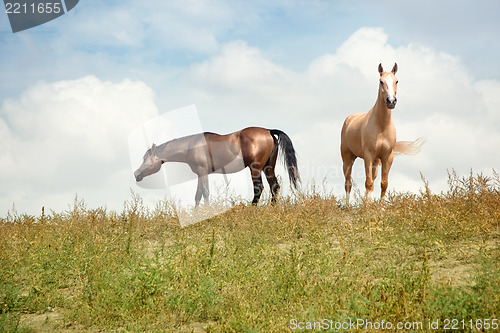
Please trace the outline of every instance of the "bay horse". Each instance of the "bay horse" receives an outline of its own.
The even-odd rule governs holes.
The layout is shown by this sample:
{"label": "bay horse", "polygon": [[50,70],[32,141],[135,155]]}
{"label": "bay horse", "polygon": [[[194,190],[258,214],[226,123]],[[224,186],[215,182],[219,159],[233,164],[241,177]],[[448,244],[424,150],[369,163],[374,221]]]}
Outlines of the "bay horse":
{"label": "bay horse", "polygon": [[254,192],[252,204],[256,205],[260,198],[263,188],[261,173],[264,172],[272,194],[272,204],[276,201],[279,186],[275,173],[275,166],[279,152],[284,155],[284,163],[288,171],[290,183],[297,189],[300,179],[298,171],[296,154],[291,139],[282,131],[275,129],[268,129],[257,127],[249,127],[242,130],[225,135],[207,132],[191,135],[166,142],[158,146],[154,144],[145,153],[142,164],[134,173],[137,183],[145,177],[159,171],[164,162],[176,162],[187,163],[191,169],[198,177],[198,184],[195,199],[195,206],[198,206],[203,196],[205,202],[209,202],[209,190],[208,175],[212,173],[228,174],[240,171],[247,167],[250,169]]}
{"label": "bay horse", "polygon": [[395,75],[398,69],[396,62],[390,72],[384,72],[382,64],[377,67],[380,75],[378,92],[378,96],[374,106],[368,113],[358,113],[350,115],[345,120],[341,132],[341,142],[340,149],[343,162],[343,171],[345,179],[346,202],[349,206],[349,197],[352,186],[351,175],[353,163],[357,157],[362,158],[364,162],[366,179],[365,184],[367,200],[374,187],[374,181],[377,176],[379,163],[382,165],[381,178],[381,199],[385,196],[388,185],[388,174],[393,162],[394,153],[413,154],[418,152],[422,144],[420,138],[412,142],[402,141],[396,142],[396,131],[391,116],[391,112],[395,108],[397,101],[396,97],[398,80]]}

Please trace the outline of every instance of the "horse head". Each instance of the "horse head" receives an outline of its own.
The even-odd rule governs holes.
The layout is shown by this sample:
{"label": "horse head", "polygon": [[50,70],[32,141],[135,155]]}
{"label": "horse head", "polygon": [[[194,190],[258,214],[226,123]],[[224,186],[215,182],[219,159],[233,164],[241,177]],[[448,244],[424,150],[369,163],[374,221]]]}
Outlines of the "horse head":
{"label": "horse head", "polygon": [[395,75],[397,71],[398,67],[395,62],[393,69],[389,72],[384,72],[382,65],[383,64],[379,64],[378,69],[380,74],[379,95],[382,94],[381,98],[382,97],[385,102],[388,109],[394,109],[396,105],[397,100],[396,96],[397,90],[397,85],[398,81]]}
{"label": "horse head", "polygon": [[154,143],[151,148],[147,150],[143,158],[143,162],[141,165],[134,173],[135,178],[137,182],[141,181],[145,176],[148,176],[157,172],[160,170],[162,164],[162,160],[155,154],[156,146]]}

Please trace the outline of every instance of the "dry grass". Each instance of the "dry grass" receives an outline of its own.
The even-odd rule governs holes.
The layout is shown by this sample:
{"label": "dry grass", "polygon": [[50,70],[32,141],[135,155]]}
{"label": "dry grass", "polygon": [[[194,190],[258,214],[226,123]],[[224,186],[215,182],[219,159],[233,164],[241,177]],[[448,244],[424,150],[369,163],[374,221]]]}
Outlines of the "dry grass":
{"label": "dry grass", "polygon": [[[360,201],[359,206],[346,209],[332,196],[323,197],[313,191],[294,199],[284,198],[275,206],[265,204],[258,207],[238,205],[220,216],[180,229],[174,206],[168,202],[160,202],[154,210],[144,208],[140,198],[134,194],[121,213],[86,208],[84,202],[76,200],[72,211],[37,216],[10,215],[0,219],[0,331],[71,331],[90,330],[145,331],[280,332],[290,329],[290,321],[313,322],[327,319],[337,322],[362,318],[371,321],[423,321],[451,318],[468,320],[495,318],[500,307],[499,231],[500,211],[500,182],[497,174],[492,178],[472,174],[464,179],[451,172],[448,192],[434,195],[426,185],[421,194],[391,193],[385,203],[365,203]],[[42,325],[34,323],[44,317]]]}

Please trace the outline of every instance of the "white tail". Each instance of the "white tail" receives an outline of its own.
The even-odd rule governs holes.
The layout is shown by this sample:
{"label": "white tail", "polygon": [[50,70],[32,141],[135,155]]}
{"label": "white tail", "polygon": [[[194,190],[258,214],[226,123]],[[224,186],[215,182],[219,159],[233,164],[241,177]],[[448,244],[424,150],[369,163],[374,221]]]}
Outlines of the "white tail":
{"label": "white tail", "polygon": [[395,155],[401,154],[410,155],[414,155],[420,152],[422,146],[425,142],[424,138],[419,138],[414,141],[397,141],[394,150]]}

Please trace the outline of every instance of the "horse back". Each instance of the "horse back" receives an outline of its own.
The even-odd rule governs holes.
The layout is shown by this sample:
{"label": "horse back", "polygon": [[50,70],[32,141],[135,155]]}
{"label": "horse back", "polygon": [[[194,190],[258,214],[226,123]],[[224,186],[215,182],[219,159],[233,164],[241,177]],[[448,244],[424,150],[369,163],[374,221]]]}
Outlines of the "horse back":
{"label": "horse back", "polygon": [[265,165],[273,150],[274,146],[274,140],[268,129],[257,127],[249,127],[239,131],[223,135],[210,132],[203,133],[208,147],[208,151],[211,161],[211,169],[214,171],[223,168],[227,173],[235,172],[252,165],[256,167]]}
{"label": "horse back", "polygon": [[367,116],[367,113],[357,113],[349,115],[346,119],[345,119],[342,131],[353,130],[360,130],[363,123]]}

